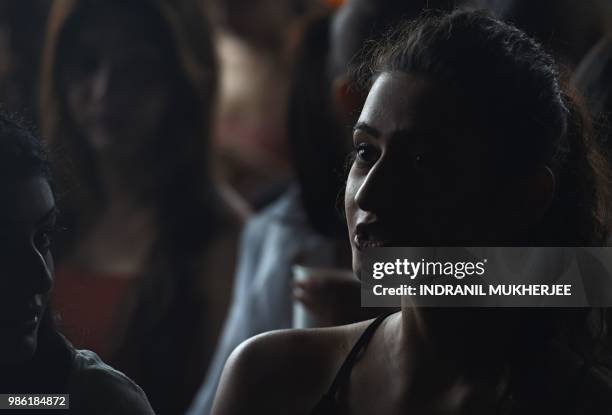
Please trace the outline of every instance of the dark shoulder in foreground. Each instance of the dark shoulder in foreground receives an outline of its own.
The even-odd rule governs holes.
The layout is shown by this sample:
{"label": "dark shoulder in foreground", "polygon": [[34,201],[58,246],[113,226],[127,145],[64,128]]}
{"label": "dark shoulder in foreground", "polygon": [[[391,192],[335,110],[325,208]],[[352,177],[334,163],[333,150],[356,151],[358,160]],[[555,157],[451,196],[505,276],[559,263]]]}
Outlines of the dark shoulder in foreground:
{"label": "dark shoulder in foreground", "polygon": [[612,414],[612,368],[606,365],[596,365],[589,369],[585,377],[579,393],[581,397],[580,411],[579,413],[587,415],[606,414]]}
{"label": "dark shoulder in foreground", "polygon": [[122,373],[105,364],[95,353],[87,350],[76,350],[73,372],[70,383],[70,405],[73,413],[93,415],[149,415],[154,413],[145,394],[140,387]]}
{"label": "dark shoulder in foreground", "polygon": [[318,329],[294,330],[280,330],[262,334],[245,341],[232,353],[225,367],[219,386],[213,407],[212,415],[229,415],[251,413],[270,413],[305,414],[316,405],[331,384],[338,370],[354,343],[369,322],[362,322],[346,326]]}

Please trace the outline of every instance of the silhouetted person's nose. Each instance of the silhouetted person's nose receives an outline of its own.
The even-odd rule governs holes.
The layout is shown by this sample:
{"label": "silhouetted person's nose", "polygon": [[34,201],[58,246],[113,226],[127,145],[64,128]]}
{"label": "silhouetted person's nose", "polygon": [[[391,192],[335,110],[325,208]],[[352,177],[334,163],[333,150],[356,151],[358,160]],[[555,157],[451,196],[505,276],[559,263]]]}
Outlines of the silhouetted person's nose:
{"label": "silhouetted person's nose", "polygon": [[11,260],[10,272],[6,277],[12,280],[7,282],[18,292],[24,292],[28,294],[44,294],[50,291],[53,285],[52,270],[52,264],[47,263],[44,256],[34,247],[31,245],[27,248],[22,248]]}
{"label": "silhouetted person's nose", "polygon": [[111,73],[112,69],[110,65],[103,65],[97,69],[93,75],[91,87],[91,98],[93,102],[98,102],[103,100],[106,96],[108,92],[111,77]]}

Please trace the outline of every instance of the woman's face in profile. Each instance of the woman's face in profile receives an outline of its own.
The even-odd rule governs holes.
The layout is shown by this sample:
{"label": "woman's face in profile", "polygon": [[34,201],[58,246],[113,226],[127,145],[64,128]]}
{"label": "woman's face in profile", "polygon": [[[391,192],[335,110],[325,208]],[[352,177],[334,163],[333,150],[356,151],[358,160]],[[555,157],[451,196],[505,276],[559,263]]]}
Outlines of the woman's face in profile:
{"label": "woman's face in profile", "polygon": [[353,141],[356,154],[348,177],[345,196],[345,207],[353,258],[353,269],[359,275],[362,251],[367,247],[388,246],[470,246],[475,241],[486,241],[496,208],[493,205],[494,182],[488,173],[486,141],[476,127],[476,119],[458,96],[428,77],[397,72],[382,73],[374,82],[354,130]]}
{"label": "woman's face in profile", "polygon": [[157,132],[164,114],[169,106],[171,77],[167,62],[169,58],[157,41],[150,27],[143,28],[134,17],[110,8],[102,10],[97,17],[77,22],[78,28],[65,36],[74,38],[62,46],[64,53],[59,65],[62,93],[68,112],[80,135],[85,138],[96,152],[127,153],[138,153],[139,149],[146,145]]}
{"label": "woman's face in profile", "polygon": [[20,180],[10,185],[0,211],[0,256],[2,260],[2,271],[0,271],[0,365],[17,364],[31,358],[36,350],[39,325],[47,306],[52,285],[53,261],[50,251],[51,235],[55,227],[56,207],[52,192],[46,179],[38,177]]}

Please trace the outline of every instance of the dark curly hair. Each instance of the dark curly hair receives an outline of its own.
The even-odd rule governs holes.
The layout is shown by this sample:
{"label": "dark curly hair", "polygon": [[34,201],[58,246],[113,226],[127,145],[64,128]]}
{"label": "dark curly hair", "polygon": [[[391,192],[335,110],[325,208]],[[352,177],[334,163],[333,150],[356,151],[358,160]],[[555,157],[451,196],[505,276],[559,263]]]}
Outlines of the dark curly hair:
{"label": "dark curly hair", "polygon": [[50,164],[48,153],[38,138],[33,128],[27,125],[25,121],[15,114],[10,113],[3,108],[0,108],[0,183],[5,184],[12,183],[18,178],[22,178],[35,177],[39,176],[51,181],[51,162]]}
{"label": "dark curly hair", "polygon": [[556,189],[553,203],[542,223],[532,236],[530,242],[537,245],[599,246],[607,244],[610,232],[610,169],[596,138],[590,117],[579,97],[564,84],[552,58],[539,44],[517,28],[496,19],[485,11],[457,11],[447,14],[430,11],[419,19],[401,25],[385,36],[383,42],[372,49],[355,73],[358,83],[366,88],[380,73],[394,71],[422,74],[442,82],[461,94],[462,99],[478,111],[484,130],[496,137],[492,158],[502,177],[509,178],[528,173],[537,165],[546,164],[554,172]]}

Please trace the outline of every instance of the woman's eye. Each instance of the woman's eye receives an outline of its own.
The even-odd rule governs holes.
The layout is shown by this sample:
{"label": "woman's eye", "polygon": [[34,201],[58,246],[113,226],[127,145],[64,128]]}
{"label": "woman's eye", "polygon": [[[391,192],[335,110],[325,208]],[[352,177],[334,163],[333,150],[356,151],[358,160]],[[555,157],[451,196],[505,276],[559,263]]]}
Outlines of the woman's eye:
{"label": "woman's eye", "polygon": [[373,146],[366,143],[362,143],[357,146],[357,156],[358,160],[367,164],[374,164],[379,156],[379,151]]}
{"label": "woman's eye", "polygon": [[53,236],[55,232],[55,228],[47,228],[39,230],[34,238],[34,243],[41,253],[46,253],[50,249],[52,242]]}

